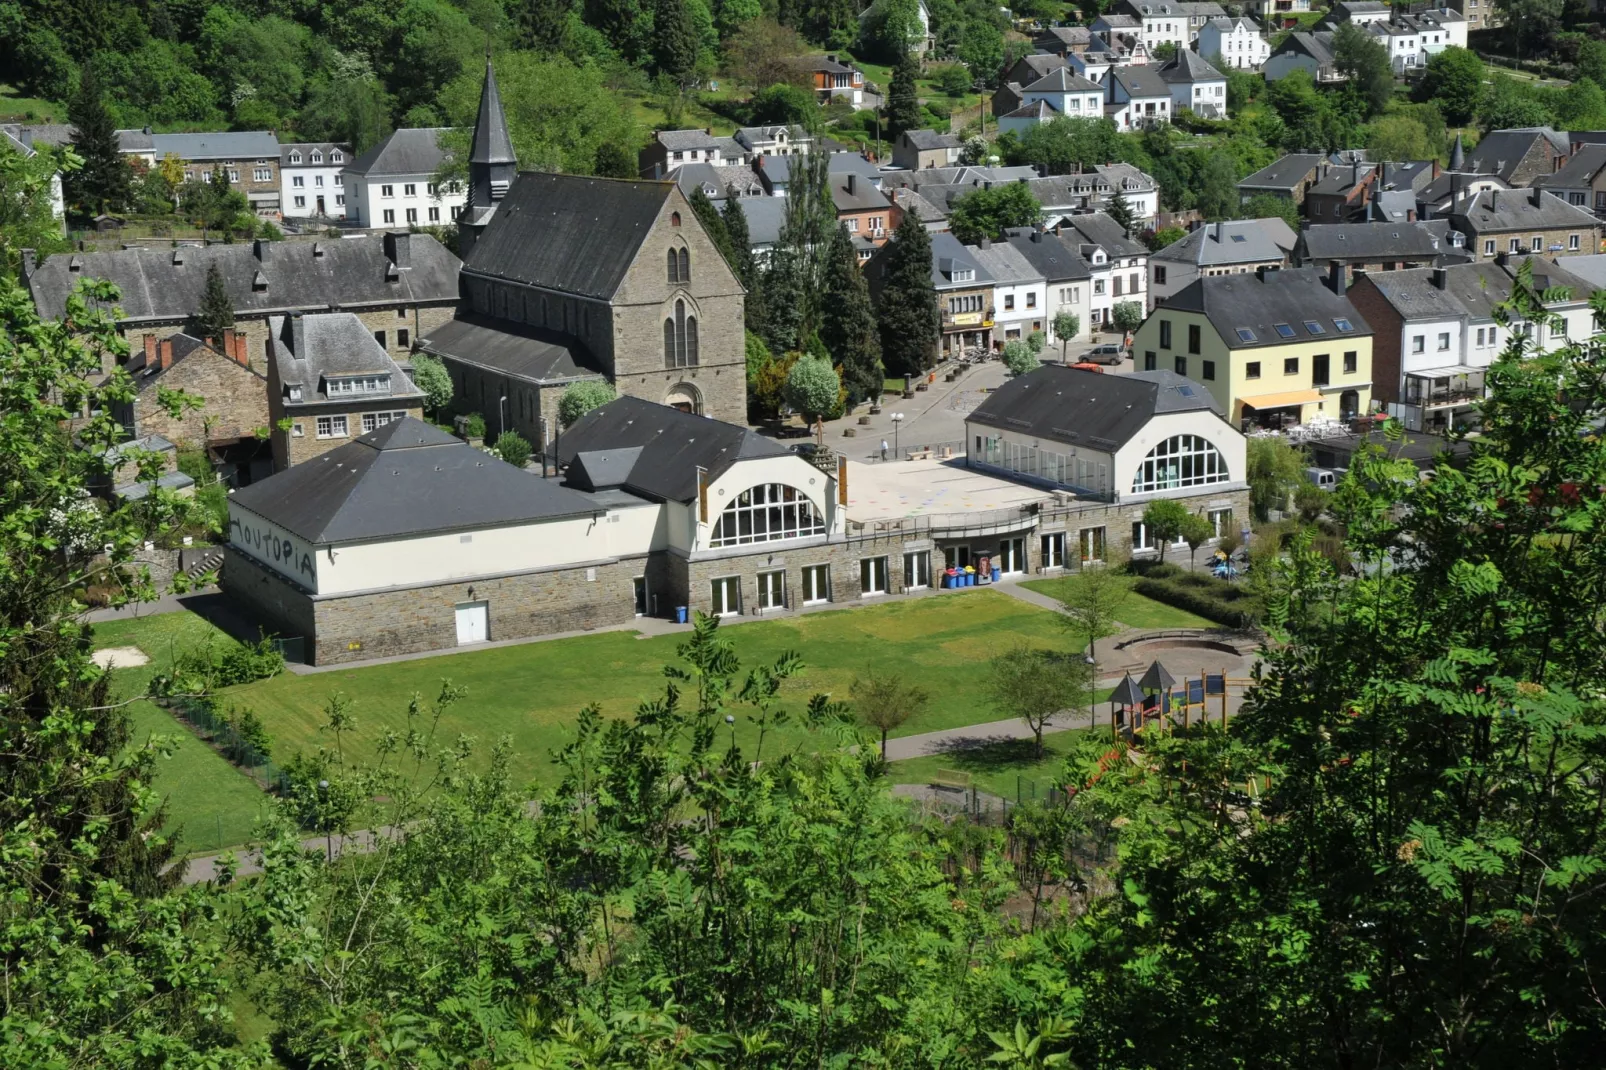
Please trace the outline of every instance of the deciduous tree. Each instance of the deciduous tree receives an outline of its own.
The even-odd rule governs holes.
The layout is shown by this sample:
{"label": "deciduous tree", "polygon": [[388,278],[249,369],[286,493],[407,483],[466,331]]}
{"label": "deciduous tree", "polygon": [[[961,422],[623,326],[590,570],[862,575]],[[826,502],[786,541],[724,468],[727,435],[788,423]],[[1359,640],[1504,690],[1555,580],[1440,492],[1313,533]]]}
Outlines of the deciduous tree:
{"label": "deciduous tree", "polygon": [[1475,115],[1483,93],[1484,65],[1480,57],[1468,49],[1452,46],[1428,57],[1425,74],[1417,89],[1417,99],[1431,101],[1437,104],[1447,123],[1458,128],[1469,124]]}
{"label": "deciduous tree", "polygon": [[949,226],[951,231],[962,243],[973,244],[985,238],[1001,239],[1006,228],[1036,225],[1042,218],[1041,204],[1028,186],[1021,183],[1011,182],[989,188],[978,188],[958,198],[950,205]]}
{"label": "deciduous tree", "polygon": [[1143,524],[1152,542],[1159,547],[1160,561],[1164,561],[1167,547],[1182,536],[1190,514],[1185,506],[1173,499],[1156,499],[1148,504],[1143,511]]}
{"label": "deciduous tree", "polygon": [[1002,715],[1022,719],[1033,733],[1036,753],[1040,756],[1044,753],[1042,737],[1049,722],[1058,713],[1083,709],[1088,696],[1092,668],[1082,657],[1017,645],[989,661],[986,689],[993,708]]}
{"label": "deciduous tree", "polygon": [[880,755],[886,759],[886,743],[889,732],[925,710],[929,705],[931,696],[925,690],[908,682],[898,673],[872,671],[853,680],[850,691],[854,711],[860,721],[880,734]]}
{"label": "deciduous tree", "polygon": [[570,384],[559,398],[558,411],[560,424],[564,427],[570,426],[591,410],[613,400],[617,396],[614,389],[609,383],[599,380],[587,380]]}

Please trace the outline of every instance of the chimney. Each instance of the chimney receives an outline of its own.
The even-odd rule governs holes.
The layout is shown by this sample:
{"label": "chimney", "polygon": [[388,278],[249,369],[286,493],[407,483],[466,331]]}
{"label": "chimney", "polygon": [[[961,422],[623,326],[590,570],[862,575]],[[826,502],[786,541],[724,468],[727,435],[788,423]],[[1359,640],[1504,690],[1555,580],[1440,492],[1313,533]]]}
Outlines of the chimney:
{"label": "chimney", "polygon": [[1499,205],[1498,201],[1499,189],[1490,189],[1490,211],[1494,212],[1498,211]]}
{"label": "chimney", "polygon": [[1503,268],[1507,266],[1509,258],[1507,251],[1501,250],[1495,254],[1495,261],[1496,265]]}
{"label": "chimney", "polygon": [[267,239],[259,239],[253,240],[253,254],[259,262],[264,262],[267,250],[271,242]]}
{"label": "chimney", "polygon": [[1224,225],[1223,221],[1219,220],[1214,224],[1214,238],[1218,244],[1224,241]]}
{"label": "chimney", "polygon": [[37,251],[33,248],[22,248],[21,253],[21,264],[22,282],[26,284],[37,268]]}
{"label": "chimney", "polygon": [[153,368],[157,361],[157,345],[158,341],[155,335],[147,333],[143,336],[144,348],[145,367],[149,369]]}
{"label": "chimney", "polygon": [[1273,267],[1268,267],[1263,265],[1256,268],[1255,272],[1258,280],[1264,283],[1269,275],[1275,274],[1277,269]]}
{"label": "chimney", "polygon": [[1329,269],[1328,286],[1336,295],[1343,296],[1346,290],[1345,273],[1345,265],[1340,261],[1335,260],[1329,262]]}
{"label": "chimney", "polygon": [[402,270],[410,269],[410,234],[405,232],[386,232],[384,239],[384,247],[385,255],[397,269]]}
{"label": "chimney", "polygon": [[290,313],[287,319],[287,326],[289,330],[292,355],[297,360],[307,360],[307,354],[305,344],[305,326],[303,312],[297,311]]}
{"label": "chimney", "polygon": [[990,238],[984,237],[979,240],[978,248],[984,250],[990,250],[992,246],[992,242]]}
{"label": "chimney", "polygon": [[849,196],[856,196],[856,174],[850,171],[846,177],[846,191]]}
{"label": "chimney", "polygon": [[1431,277],[1433,286],[1441,291],[1447,288],[1447,270],[1441,266],[1433,269]]}
{"label": "chimney", "polygon": [[172,366],[173,358],[173,340],[170,338],[165,340],[160,341],[158,349],[159,351],[159,368],[164,371]]}
{"label": "chimney", "polygon": [[1542,207],[1542,200],[1543,192],[1542,188],[1536,187],[1531,189],[1531,201],[1532,205],[1535,209]]}
{"label": "chimney", "polygon": [[236,362],[249,369],[250,363],[247,351],[247,340],[244,333],[236,331],[234,341],[234,350],[232,355]]}
{"label": "chimney", "polygon": [[217,347],[220,353],[234,360],[236,331],[233,327],[223,328],[221,342]]}

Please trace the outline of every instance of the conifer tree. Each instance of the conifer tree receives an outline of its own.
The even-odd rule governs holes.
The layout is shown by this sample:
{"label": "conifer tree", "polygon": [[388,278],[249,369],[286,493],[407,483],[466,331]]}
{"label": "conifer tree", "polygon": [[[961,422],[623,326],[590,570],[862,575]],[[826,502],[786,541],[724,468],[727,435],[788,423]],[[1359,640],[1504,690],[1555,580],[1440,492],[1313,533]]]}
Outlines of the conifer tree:
{"label": "conifer tree", "polygon": [[197,314],[197,326],[203,338],[221,340],[223,329],[233,327],[235,322],[232,302],[217,264],[213,262],[208,267],[200,308]]}
{"label": "conifer tree", "polygon": [[885,249],[877,311],[880,329],[882,357],[886,367],[897,375],[914,375],[925,371],[935,363],[940,332],[940,320],[935,289],[931,275],[931,242],[929,234],[912,213],[906,213]]}
{"label": "conifer tree", "polygon": [[119,149],[115,123],[107,107],[92,66],[86,64],[82,71],[78,91],[68,108],[68,117],[76,129],[73,145],[75,152],[84,160],[81,168],[66,175],[66,196],[68,201],[84,214],[92,216],[125,208],[130,200],[132,179],[130,167]]}
{"label": "conifer tree", "polygon": [[921,126],[921,113],[916,79],[919,73],[919,62],[911,51],[906,50],[895,67],[891,81],[888,102],[887,120],[890,133],[893,139],[906,130],[917,129]]}
{"label": "conifer tree", "polygon": [[1133,236],[1138,222],[1137,217],[1130,204],[1125,197],[1122,190],[1115,188],[1106,202],[1105,211],[1122,229],[1129,238]]}
{"label": "conifer tree", "polygon": [[832,238],[828,258],[820,335],[834,362],[840,367],[842,383],[853,403],[879,397],[885,379],[877,326],[866,283],[846,227],[840,224]]}
{"label": "conifer tree", "polygon": [[700,188],[692,192],[689,201],[694,213],[711,241],[734,271],[730,238],[719,210]]}
{"label": "conifer tree", "polygon": [[752,254],[750,233],[745,212],[734,190],[729,188],[721,216],[730,245],[729,263],[738,279],[748,291],[744,307],[745,326],[747,330],[761,336],[765,335],[767,304],[763,275],[758,269]]}
{"label": "conifer tree", "polygon": [[694,80],[698,56],[698,39],[684,0],[657,0],[654,10],[654,57],[658,71],[682,89],[689,87]]}

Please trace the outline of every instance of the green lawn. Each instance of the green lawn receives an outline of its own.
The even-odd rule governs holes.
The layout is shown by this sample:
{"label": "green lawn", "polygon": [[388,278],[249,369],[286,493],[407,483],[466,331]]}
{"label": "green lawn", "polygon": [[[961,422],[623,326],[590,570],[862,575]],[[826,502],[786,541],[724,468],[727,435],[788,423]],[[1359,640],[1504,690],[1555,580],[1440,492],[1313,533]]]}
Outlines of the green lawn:
{"label": "green lawn", "polygon": [[[1118,619],[1129,628],[1140,630],[1183,628],[1218,628],[1217,624],[1207,619],[1131,591],[1117,614]],[[1053,598],[1060,598],[1063,587],[1072,580],[1070,576],[1023,581],[1022,586]]]}
{"label": "green lawn", "polygon": [[[289,674],[230,690],[225,700],[254,710],[268,727],[277,761],[331,740],[319,729],[330,694],[338,691],[350,698],[357,721],[356,744],[364,752],[387,731],[405,728],[407,704],[415,692],[431,698],[447,678],[467,694],[444,718],[437,738],[444,743],[463,735],[475,737],[482,755],[503,734],[512,738],[515,775],[542,785],[558,779],[549,754],[569,740],[577,711],[595,701],[609,717],[629,716],[640,702],[663,694],[662,666],[674,662],[682,634],[644,638],[628,630],[303,676]],[[994,591],[973,591],[743,624],[730,631],[744,666],[771,661],[788,649],[802,653],[807,669],[786,687],[787,708],[796,713],[816,690],[845,700],[853,677],[870,669],[904,672],[934,696],[928,710],[899,729],[901,736],[997,719],[980,696],[985,661],[1018,640],[1044,647],[1064,646],[1066,639],[1055,615]],[[223,813],[224,829],[248,830],[259,799],[252,784],[155,706],[139,703],[146,716],[185,744],[156,786],[169,793],[173,816],[194,830]],[[163,663],[174,645],[200,641],[211,626],[187,613],[98,627],[97,646],[136,644]],[[767,737],[765,753],[810,742],[801,730],[789,727]],[[758,733],[738,708],[736,736],[751,752]],[[141,689],[156,666],[119,672],[119,681]]]}
{"label": "green lawn", "polygon": [[[177,744],[172,756],[158,762],[153,787],[168,796],[168,831],[180,833],[183,851],[205,851],[246,841],[267,800],[255,784],[164,710],[142,699],[129,705],[134,740],[143,741],[153,736],[165,736]],[[143,693],[151,677],[169,666],[173,652],[201,642],[211,633],[223,642],[232,642],[199,617],[189,613],[172,613],[95,625],[95,647],[137,646],[153,659],[147,666],[113,670],[115,693],[124,698]]]}
{"label": "green lawn", "polygon": [[12,85],[0,84],[0,120],[27,124],[62,123],[67,122],[65,105],[38,98],[22,97]]}
{"label": "green lawn", "polygon": [[1037,757],[1032,739],[1017,740],[892,762],[888,768],[892,783],[927,784],[956,772],[968,774],[978,789],[1010,800],[1040,798],[1060,779],[1061,763],[1077,740],[1087,733],[1079,730],[1047,734],[1044,738],[1045,756]]}

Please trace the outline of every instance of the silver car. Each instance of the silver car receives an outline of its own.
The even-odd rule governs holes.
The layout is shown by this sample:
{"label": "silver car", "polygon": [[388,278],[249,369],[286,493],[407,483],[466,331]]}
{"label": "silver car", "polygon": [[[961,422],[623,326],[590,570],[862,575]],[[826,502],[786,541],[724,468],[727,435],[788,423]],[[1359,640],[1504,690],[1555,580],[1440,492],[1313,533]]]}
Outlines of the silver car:
{"label": "silver car", "polygon": [[1095,347],[1081,358],[1084,362],[1088,362],[1109,365],[1118,365],[1124,362],[1127,354],[1122,346],[1115,344],[1106,344]]}

